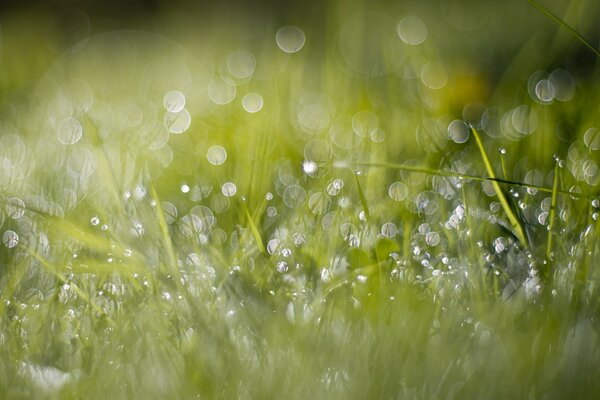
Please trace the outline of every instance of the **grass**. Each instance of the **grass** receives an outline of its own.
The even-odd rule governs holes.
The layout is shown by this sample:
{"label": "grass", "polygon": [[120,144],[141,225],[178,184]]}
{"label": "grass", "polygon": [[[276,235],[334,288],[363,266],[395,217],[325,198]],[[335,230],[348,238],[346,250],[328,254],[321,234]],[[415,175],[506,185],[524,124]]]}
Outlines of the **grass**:
{"label": "grass", "polygon": [[[65,53],[51,55],[41,41],[59,48],[68,31],[48,35],[34,24],[22,25],[19,13],[3,15],[0,120],[0,346],[0,399],[130,398],[396,398],[400,399],[505,398],[595,398],[600,392],[599,297],[599,169],[597,60],[551,48],[541,57],[498,56],[508,72],[496,75],[466,50],[458,59],[443,49],[459,40],[441,32],[464,33],[455,14],[436,19],[437,7],[375,4],[329,2],[322,21],[297,14],[306,39],[302,47],[294,30],[278,31],[290,21],[254,26],[262,17],[240,17],[203,24],[164,11],[152,17],[152,32],[118,31],[89,35]],[[544,25],[543,16],[522,1],[508,4],[519,8],[538,37],[529,42],[514,29],[522,52],[534,55],[531,45],[554,37],[560,26]],[[512,49],[504,33],[488,37],[490,49]],[[19,42],[40,49],[28,65]],[[398,32],[398,22],[407,15],[421,16],[404,22],[415,29]],[[529,1],[564,26],[571,26],[538,4]],[[583,25],[596,14],[589,12],[577,22]],[[360,46],[344,38],[356,32]],[[477,32],[493,35],[492,24]]]}

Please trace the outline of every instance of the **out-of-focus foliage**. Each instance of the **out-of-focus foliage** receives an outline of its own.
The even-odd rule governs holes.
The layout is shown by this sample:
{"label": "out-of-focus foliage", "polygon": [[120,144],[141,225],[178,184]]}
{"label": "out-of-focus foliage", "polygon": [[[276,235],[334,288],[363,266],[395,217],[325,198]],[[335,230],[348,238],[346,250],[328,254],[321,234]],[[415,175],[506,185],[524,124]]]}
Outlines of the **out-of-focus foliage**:
{"label": "out-of-focus foliage", "polygon": [[[592,52],[524,1],[417,1],[391,2],[328,1],[309,4],[156,2],[102,7],[94,2],[3,5],[0,21],[0,398],[305,398],[307,394],[321,398],[559,398],[599,394],[598,295],[599,137],[597,63]],[[595,1],[543,3],[594,44],[599,40]]]}

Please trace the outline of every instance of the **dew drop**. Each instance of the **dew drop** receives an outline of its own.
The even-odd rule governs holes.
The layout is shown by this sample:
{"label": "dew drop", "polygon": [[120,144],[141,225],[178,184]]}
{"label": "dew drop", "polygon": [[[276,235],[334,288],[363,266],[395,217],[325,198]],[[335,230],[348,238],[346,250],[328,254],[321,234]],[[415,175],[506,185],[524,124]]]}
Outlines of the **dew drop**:
{"label": "dew drop", "polygon": [[7,199],[6,211],[9,217],[15,220],[20,218],[24,215],[25,211],[25,204],[22,199],[15,197]]}
{"label": "dew drop", "polygon": [[387,238],[392,238],[396,236],[398,230],[395,224],[391,222],[386,222],[388,223],[384,223],[381,229],[381,235]]}
{"label": "dew drop", "polygon": [[11,230],[6,230],[8,231],[5,231],[2,238],[3,242],[4,245],[8,248],[13,248],[18,245],[19,239],[18,234],[15,232]]}
{"label": "dew drop", "polygon": [[465,122],[461,120],[454,120],[449,124],[448,129],[448,135],[454,142],[459,144],[464,143],[467,141],[470,135],[470,131],[469,128]]}

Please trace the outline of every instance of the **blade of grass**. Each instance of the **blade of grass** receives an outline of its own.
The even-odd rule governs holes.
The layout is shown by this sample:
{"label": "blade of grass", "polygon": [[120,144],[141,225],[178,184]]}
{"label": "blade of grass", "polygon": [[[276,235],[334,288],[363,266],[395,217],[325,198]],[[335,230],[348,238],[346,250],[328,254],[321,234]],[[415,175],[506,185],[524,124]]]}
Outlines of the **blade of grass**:
{"label": "blade of grass", "polygon": [[523,228],[517,216],[513,211],[509,202],[501,188],[496,178],[492,165],[482,142],[479,134],[473,126],[469,126],[481,154],[482,159],[489,177],[493,179],[492,184],[496,194],[500,202],[517,238],[523,247],[528,248],[528,243]]}
{"label": "blade of grass", "polygon": [[555,220],[557,200],[557,197],[559,165],[558,160],[555,166],[553,184],[553,190],[551,200],[551,205],[549,214],[548,231],[547,245],[546,252],[546,260],[549,262],[551,258],[551,255],[553,243],[553,232]]}
{"label": "blade of grass", "polygon": [[[534,185],[521,182],[508,180],[495,177],[483,177],[459,173],[459,172],[443,170],[437,170],[429,168],[395,163],[355,163],[359,166],[389,168],[413,172],[423,173],[432,175],[456,177],[465,180],[477,181],[482,182],[486,181],[491,182],[497,182],[503,184],[533,189],[547,193],[552,193],[553,189],[547,187]],[[557,190],[558,194],[571,196],[571,197],[583,199],[590,199],[593,197],[591,196],[579,193],[561,190]]]}
{"label": "blade of grass", "polygon": [[166,249],[167,255],[172,269],[177,270],[177,257],[175,253],[169,231],[168,225],[156,190],[153,184],[150,184],[151,195],[153,199],[156,203],[155,210],[156,208],[156,215],[164,244]]}
{"label": "blade of grass", "polygon": [[573,35],[583,44],[591,50],[596,56],[600,57],[600,51],[595,48],[592,44],[560,18],[552,13],[547,9],[535,1],[533,0],[528,0],[529,3],[545,15],[550,19],[568,31]]}
{"label": "blade of grass", "polygon": [[371,219],[370,214],[365,195],[359,180],[359,175],[358,173],[354,173],[355,178],[360,201],[363,209],[365,213],[365,217],[367,222],[371,222]]}
{"label": "blade of grass", "polygon": [[260,233],[252,217],[244,200],[240,202],[241,204],[248,221],[249,226],[257,244],[257,245],[262,253],[265,253],[266,250],[261,238]]}

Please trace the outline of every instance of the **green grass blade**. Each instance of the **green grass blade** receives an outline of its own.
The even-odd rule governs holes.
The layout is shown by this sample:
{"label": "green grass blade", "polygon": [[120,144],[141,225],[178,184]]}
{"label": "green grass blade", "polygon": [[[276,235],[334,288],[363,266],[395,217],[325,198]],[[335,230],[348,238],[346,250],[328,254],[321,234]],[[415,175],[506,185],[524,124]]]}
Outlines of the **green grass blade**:
{"label": "green grass blade", "polygon": [[[383,163],[356,163],[357,166],[375,167],[388,168],[406,171],[423,173],[431,175],[455,177],[465,180],[482,182],[486,181],[491,182],[497,182],[503,184],[533,189],[541,192],[550,193],[554,192],[552,188],[499,178],[497,177],[483,177],[445,170],[439,170],[411,165],[407,165],[396,163],[391,163],[385,162]],[[586,194],[556,189],[558,194],[565,195],[580,199],[591,199],[591,196]]]}
{"label": "green grass blade", "polygon": [[546,260],[550,261],[551,257],[553,242],[553,232],[555,220],[557,202],[558,186],[559,163],[557,160],[554,172],[553,186],[553,190],[551,200],[551,206],[549,214],[547,246],[546,251]]}
{"label": "green grass blade", "polygon": [[492,184],[496,194],[503,208],[517,238],[523,247],[528,247],[528,243],[522,226],[517,216],[513,211],[509,202],[508,201],[497,180],[491,163],[482,142],[479,134],[475,128],[472,125],[470,128],[481,154],[482,159],[489,177],[493,179]]}
{"label": "green grass blade", "polygon": [[241,203],[243,209],[246,216],[252,233],[259,249],[264,254],[266,250],[261,237],[258,229],[246,204],[244,200],[243,200],[239,203]]}
{"label": "green grass blade", "polygon": [[365,213],[366,220],[367,222],[371,222],[371,218],[370,214],[365,195],[359,180],[359,173],[354,173],[359,197],[363,209]]}
{"label": "green grass blade", "polygon": [[573,35],[583,44],[591,50],[596,56],[600,57],[600,51],[598,50],[588,41],[580,34],[571,27],[565,22],[557,16],[552,13],[540,4],[533,0],[528,0],[529,3],[545,15],[550,19],[568,31]]}
{"label": "green grass blade", "polygon": [[177,270],[177,258],[172,242],[169,232],[168,226],[156,189],[153,184],[150,185],[151,193],[153,199],[156,203],[155,209],[159,227],[167,255],[172,268]]}

